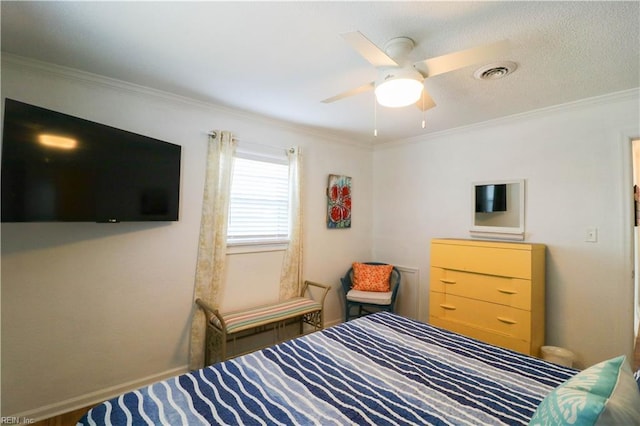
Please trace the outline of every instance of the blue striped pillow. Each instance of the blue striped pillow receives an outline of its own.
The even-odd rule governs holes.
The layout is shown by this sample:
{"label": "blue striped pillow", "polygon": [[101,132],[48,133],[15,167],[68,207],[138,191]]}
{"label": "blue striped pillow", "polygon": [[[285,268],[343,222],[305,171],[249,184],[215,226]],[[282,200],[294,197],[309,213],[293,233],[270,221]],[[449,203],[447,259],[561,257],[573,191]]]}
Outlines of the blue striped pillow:
{"label": "blue striped pillow", "polygon": [[531,420],[529,425],[559,425],[569,424],[581,426],[608,425],[616,424],[623,425],[640,424],[640,391],[625,357],[621,356],[597,364],[579,373],[556,388],[541,402]]}

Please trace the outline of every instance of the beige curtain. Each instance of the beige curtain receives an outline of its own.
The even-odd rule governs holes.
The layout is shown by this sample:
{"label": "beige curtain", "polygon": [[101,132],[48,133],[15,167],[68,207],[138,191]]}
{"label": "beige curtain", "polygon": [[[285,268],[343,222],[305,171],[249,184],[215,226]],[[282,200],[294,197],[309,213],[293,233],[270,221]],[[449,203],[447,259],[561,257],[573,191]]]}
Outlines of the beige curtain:
{"label": "beige curtain", "polygon": [[[206,174],[195,281],[194,300],[200,298],[217,309],[219,302],[219,296],[223,283],[226,254],[226,239],[228,220],[229,199],[235,149],[235,140],[230,132],[223,131],[212,133],[209,139]],[[189,366],[191,370],[202,368],[204,364],[204,354],[206,343],[206,319],[203,311],[194,304],[194,314],[192,319]]]}
{"label": "beige curtain", "polygon": [[302,255],[303,251],[302,234],[302,225],[303,221],[302,206],[302,183],[301,179],[302,173],[302,160],[300,148],[292,148],[288,151],[289,165],[290,199],[290,241],[284,256],[283,261],[281,275],[279,300],[285,300],[299,295],[302,276]]}

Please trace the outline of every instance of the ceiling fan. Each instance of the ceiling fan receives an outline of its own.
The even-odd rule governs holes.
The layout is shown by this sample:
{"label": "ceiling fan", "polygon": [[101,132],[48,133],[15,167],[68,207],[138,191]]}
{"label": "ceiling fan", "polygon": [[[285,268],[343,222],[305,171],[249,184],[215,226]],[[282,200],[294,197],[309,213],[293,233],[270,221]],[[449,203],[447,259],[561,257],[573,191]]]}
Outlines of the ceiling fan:
{"label": "ceiling fan", "polygon": [[491,60],[508,52],[509,48],[508,40],[504,40],[416,62],[411,64],[408,57],[415,45],[414,41],[407,37],[400,37],[389,40],[382,50],[367,38],[359,30],[342,34],[346,42],[378,70],[378,79],[374,81],[323,100],[322,103],[330,103],[374,89],[376,98],[379,104],[389,107],[402,107],[414,104],[423,111],[435,106],[435,103],[424,88],[424,81],[428,78],[472,65]]}

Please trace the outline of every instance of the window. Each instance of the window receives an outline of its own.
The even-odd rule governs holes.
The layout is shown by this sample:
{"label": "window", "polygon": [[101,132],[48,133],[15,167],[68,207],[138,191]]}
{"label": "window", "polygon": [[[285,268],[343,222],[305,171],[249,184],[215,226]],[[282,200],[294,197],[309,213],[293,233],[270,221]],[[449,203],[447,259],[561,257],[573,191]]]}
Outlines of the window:
{"label": "window", "polygon": [[287,158],[283,156],[279,158],[266,157],[237,153],[235,160],[231,187],[227,241],[228,245],[286,243],[289,239],[289,169]]}

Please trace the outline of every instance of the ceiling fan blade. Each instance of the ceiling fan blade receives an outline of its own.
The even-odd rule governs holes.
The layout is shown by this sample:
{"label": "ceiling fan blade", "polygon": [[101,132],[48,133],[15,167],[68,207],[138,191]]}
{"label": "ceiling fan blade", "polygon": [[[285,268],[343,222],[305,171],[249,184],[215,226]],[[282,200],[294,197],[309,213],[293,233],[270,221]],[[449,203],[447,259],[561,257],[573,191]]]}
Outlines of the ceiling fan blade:
{"label": "ceiling fan blade", "polygon": [[375,67],[395,67],[399,65],[383,51],[361,33],[358,30],[353,32],[343,33],[341,35],[349,45]]}
{"label": "ceiling fan blade", "polygon": [[425,111],[436,106],[435,102],[427,92],[425,87],[425,89],[423,89],[421,99],[418,100],[415,105],[422,111]]}
{"label": "ceiling fan blade", "polygon": [[364,85],[347,91],[329,98],[322,100],[322,103],[330,103],[355,95],[371,90],[373,90],[375,86],[375,82],[371,82]]}
{"label": "ceiling fan blade", "polygon": [[496,58],[509,52],[509,44],[508,40],[502,40],[497,42],[477,47],[456,52],[424,60],[414,65],[425,72],[427,77],[431,77],[479,63],[496,59]]}

